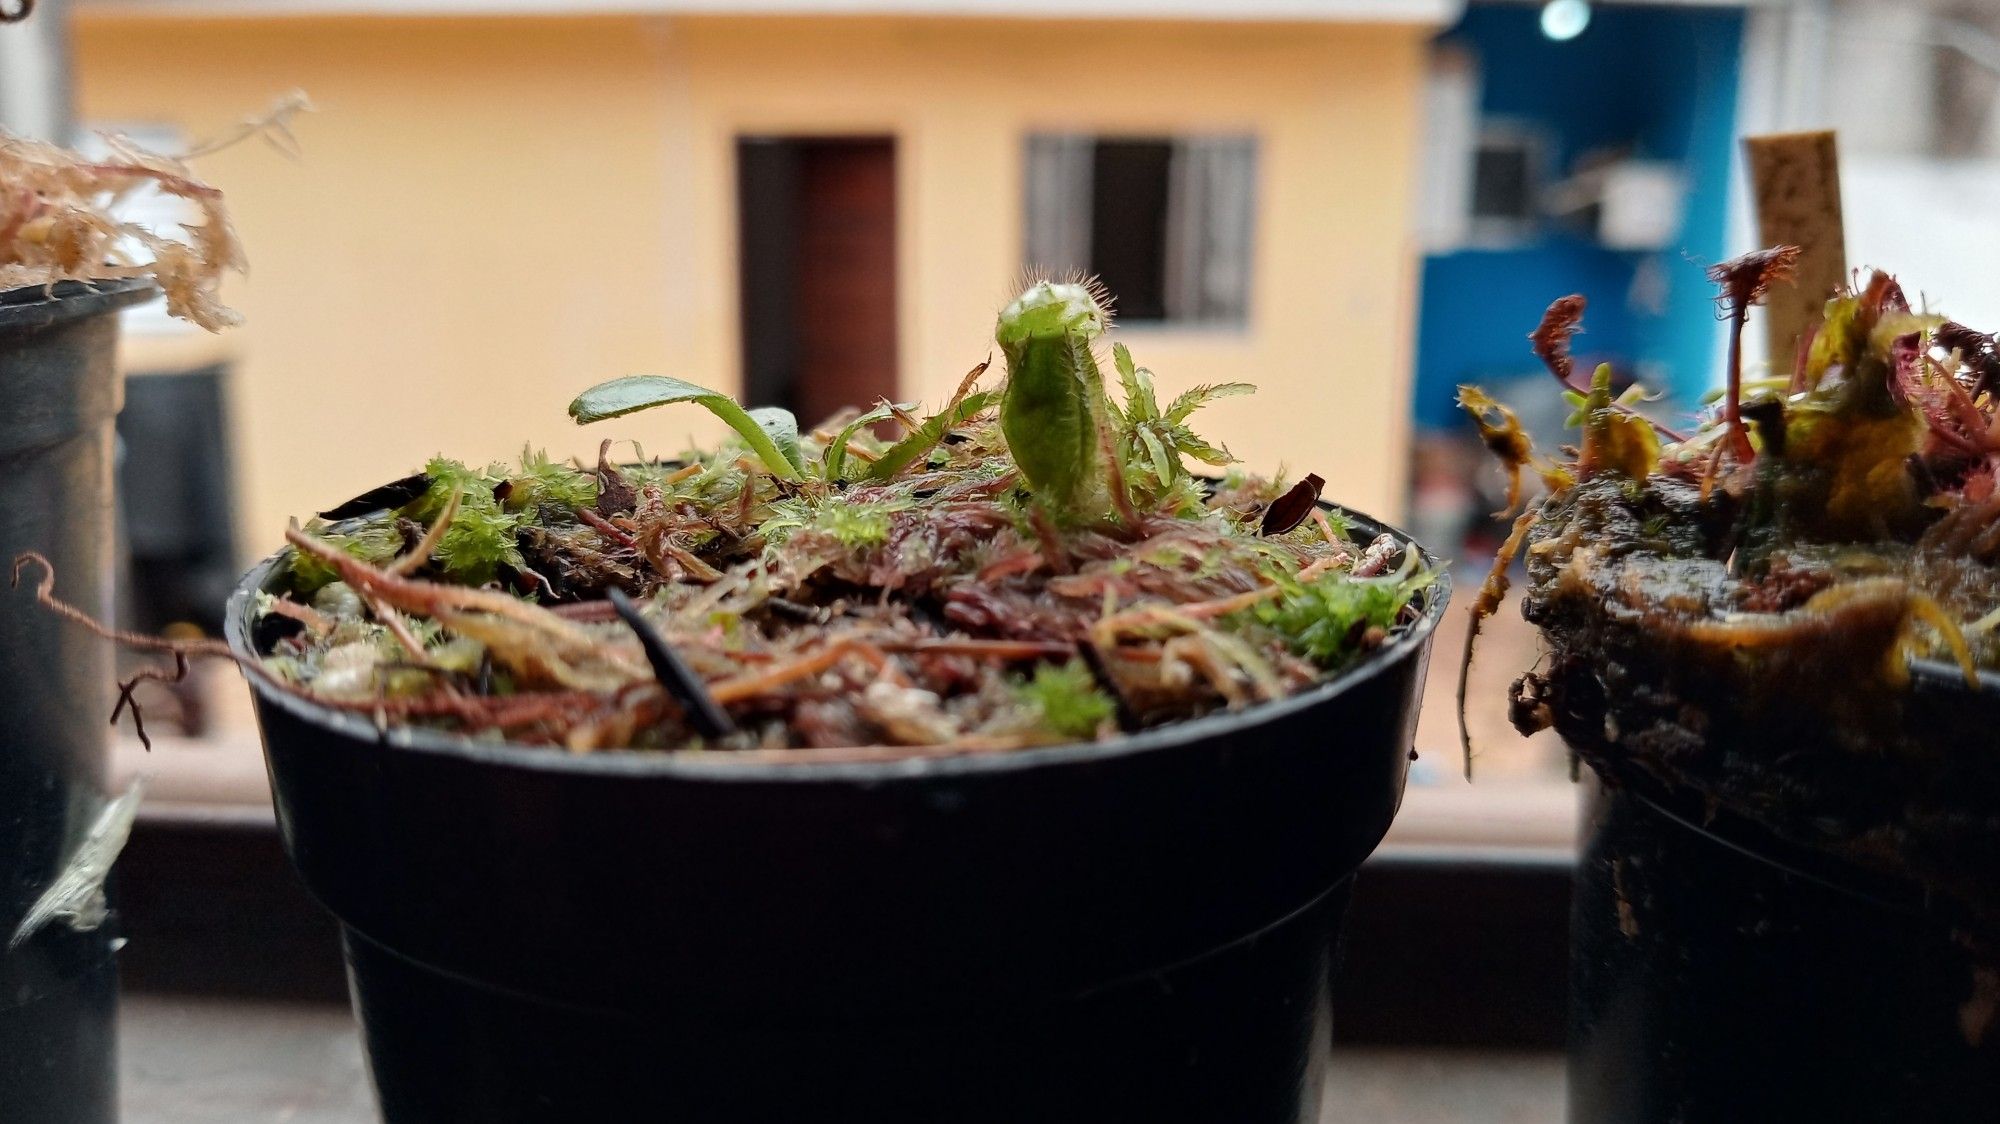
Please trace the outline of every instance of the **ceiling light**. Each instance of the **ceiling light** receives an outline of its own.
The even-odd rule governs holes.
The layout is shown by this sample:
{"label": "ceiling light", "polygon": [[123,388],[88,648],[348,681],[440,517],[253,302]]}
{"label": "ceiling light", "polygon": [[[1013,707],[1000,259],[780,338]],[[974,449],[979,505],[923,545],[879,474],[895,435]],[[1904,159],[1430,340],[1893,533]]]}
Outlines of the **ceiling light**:
{"label": "ceiling light", "polygon": [[1588,0],[1550,0],[1544,6],[1540,14],[1540,26],[1543,33],[1548,39],[1559,42],[1573,39],[1582,33],[1589,25],[1592,13]]}

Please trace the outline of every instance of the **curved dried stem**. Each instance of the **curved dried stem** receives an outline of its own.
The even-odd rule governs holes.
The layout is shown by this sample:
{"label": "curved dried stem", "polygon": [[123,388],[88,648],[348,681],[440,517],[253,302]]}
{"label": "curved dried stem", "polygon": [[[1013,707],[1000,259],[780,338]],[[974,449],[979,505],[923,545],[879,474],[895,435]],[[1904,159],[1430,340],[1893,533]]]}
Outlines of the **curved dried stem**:
{"label": "curved dried stem", "polygon": [[12,588],[20,588],[23,572],[30,566],[40,566],[42,575],[35,587],[36,600],[42,607],[104,639],[133,650],[184,657],[235,659],[227,644],[215,639],[171,639],[126,631],[104,625],[79,608],[60,599],[53,593],[56,577],[55,569],[47,557],[36,551],[26,551],[14,558],[11,581]]}
{"label": "curved dried stem", "polygon": [[1501,546],[1470,610],[1468,629],[1461,660],[1456,698],[1456,707],[1466,780],[1471,780],[1473,751],[1467,718],[1467,698],[1469,675],[1477,639],[1485,619],[1498,610],[1510,585],[1508,570],[1519,553],[1527,534],[1536,521],[1537,511],[1531,507],[1516,519],[1508,536]]}
{"label": "curved dried stem", "polygon": [[41,567],[42,575],[35,587],[36,603],[63,619],[80,626],[99,638],[129,649],[170,656],[174,663],[171,671],[156,668],[143,670],[117,684],[119,696],[109,719],[114,726],[121,715],[130,710],[136,735],[148,751],[152,745],[144,727],[143,714],[135,692],[141,682],[179,683],[187,677],[190,658],[226,659],[270,682],[282,683],[257,661],[238,659],[225,642],[209,639],[171,639],[124,631],[103,624],[81,609],[57,597],[54,592],[56,576],[53,564],[40,552],[28,551],[16,556],[11,573],[11,586],[18,589],[24,570],[32,565]]}
{"label": "curved dried stem", "polygon": [[366,600],[374,614],[419,668],[432,668],[435,664],[421,642],[414,635],[400,613],[377,597],[368,597]]}

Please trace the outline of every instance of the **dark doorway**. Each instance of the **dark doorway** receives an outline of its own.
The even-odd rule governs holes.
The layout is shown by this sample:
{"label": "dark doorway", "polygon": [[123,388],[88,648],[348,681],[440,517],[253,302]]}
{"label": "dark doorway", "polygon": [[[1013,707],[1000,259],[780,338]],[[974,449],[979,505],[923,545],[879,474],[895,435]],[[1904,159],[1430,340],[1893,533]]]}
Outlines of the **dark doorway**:
{"label": "dark doorway", "polygon": [[846,405],[866,406],[896,392],[895,152],[893,139],[747,137],[738,140],[740,265],[745,399],[749,405],[784,405],[809,427]]}

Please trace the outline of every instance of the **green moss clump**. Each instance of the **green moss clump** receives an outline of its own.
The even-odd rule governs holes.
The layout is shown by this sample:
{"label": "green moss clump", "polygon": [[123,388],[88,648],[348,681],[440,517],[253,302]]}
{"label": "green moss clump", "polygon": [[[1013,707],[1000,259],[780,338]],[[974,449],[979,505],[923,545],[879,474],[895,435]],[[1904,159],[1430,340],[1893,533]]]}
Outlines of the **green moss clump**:
{"label": "green moss clump", "polygon": [[[394,559],[403,547],[403,537],[390,520],[369,523],[345,532],[331,531],[319,519],[306,524],[305,530],[357,558],[375,565],[383,565]],[[339,578],[331,564],[300,552],[294,552],[288,556],[292,591],[306,599]]]}
{"label": "green moss clump", "polygon": [[1338,669],[1369,648],[1369,631],[1378,630],[1377,639],[1395,625],[1414,595],[1435,579],[1432,571],[1420,571],[1412,575],[1359,580],[1337,572],[1304,584],[1286,579],[1287,590],[1275,600],[1250,609],[1256,620],[1280,635],[1293,651],[1325,668]]}
{"label": "green moss clump", "polygon": [[566,511],[595,504],[598,494],[598,483],[593,475],[553,460],[542,450],[524,447],[519,472],[511,478],[513,486],[503,505],[510,511],[525,512],[547,505]]}
{"label": "green moss clump", "polygon": [[1041,716],[1041,724],[1050,731],[1065,738],[1087,740],[1095,737],[1102,726],[1115,715],[1115,704],[1097,684],[1089,669],[1079,662],[1073,661],[1063,665],[1043,664],[1020,687],[1021,700]]}

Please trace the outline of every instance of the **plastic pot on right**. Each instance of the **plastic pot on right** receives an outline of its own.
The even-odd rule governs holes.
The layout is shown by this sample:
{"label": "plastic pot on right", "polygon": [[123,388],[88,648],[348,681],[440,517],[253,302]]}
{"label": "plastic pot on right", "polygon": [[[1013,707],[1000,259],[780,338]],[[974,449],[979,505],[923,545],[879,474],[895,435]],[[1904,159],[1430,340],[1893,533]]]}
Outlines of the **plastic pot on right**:
{"label": "plastic pot on right", "polygon": [[1633,600],[1630,590],[1651,578],[1637,571],[1570,582],[1582,550],[1558,572],[1551,553],[1536,557],[1523,614],[1540,628],[1547,651],[1540,668],[1518,680],[1511,699],[1517,723],[1553,727],[1603,784],[1587,821],[1572,905],[1570,1118],[1580,1124],[1765,1121],[1993,1121],[2000,1117],[2000,680],[1969,686],[1962,668],[1903,659],[1889,630],[1843,646],[1864,623],[1806,613],[1762,637],[1696,629],[1670,578]]}
{"label": "plastic pot on right", "polygon": [[1580,1124],[1731,1121],[1991,1121],[2000,1117],[2000,983],[1991,938],[1918,886],[1791,843],[1710,803],[1633,776],[1595,785],[1588,802],[1572,914],[1569,1087],[1571,1120]]}

